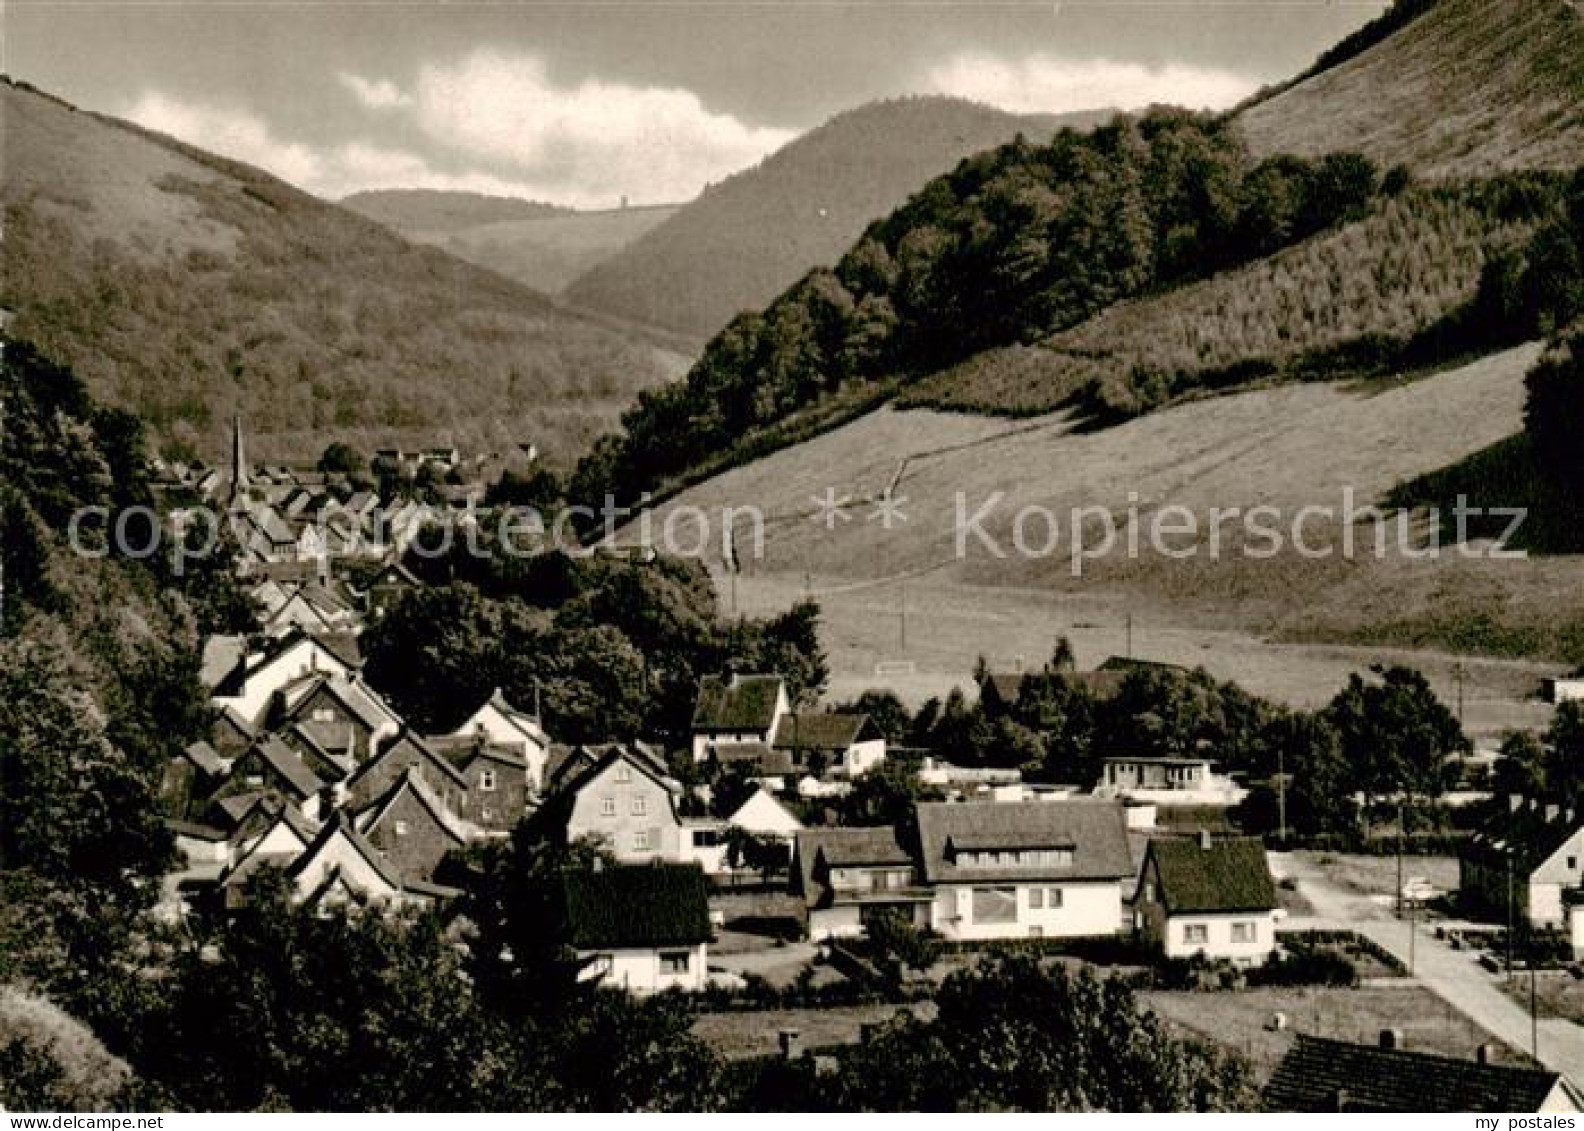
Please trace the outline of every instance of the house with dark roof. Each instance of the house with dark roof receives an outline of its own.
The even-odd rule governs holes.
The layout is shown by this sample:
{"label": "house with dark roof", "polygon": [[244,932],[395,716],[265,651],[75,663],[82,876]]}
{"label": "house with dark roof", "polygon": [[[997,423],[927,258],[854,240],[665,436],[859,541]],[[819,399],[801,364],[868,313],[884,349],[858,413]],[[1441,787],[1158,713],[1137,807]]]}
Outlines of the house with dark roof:
{"label": "house with dark roof", "polygon": [[483,836],[482,830],[457,816],[430,790],[417,770],[410,770],[382,796],[352,816],[355,827],[404,880],[432,880],[437,867],[447,854]]}
{"label": "house with dark roof", "polygon": [[357,765],[373,757],[380,744],[402,731],[403,721],[398,713],[355,674],[350,675],[316,674],[282,687],[271,716],[280,727],[298,726],[322,748]]}
{"label": "house with dark roof", "polygon": [[466,813],[469,819],[483,830],[502,834],[510,832],[527,812],[531,793],[529,764],[518,745],[499,744],[480,736],[431,736],[427,740],[430,747],[450,762],[466,781],[467,799]]}
{"label": "house with dark roof", "polygon": [[743,675],[734,673],[728,678],[707,675],[700,683],[692,724],[692,743],[694,762],[704,762],[708,756],[708,745],[714,742],[771,744],[780,719],[791,711],[791,705],[782,678],[774,675]]}
{"label": "house with dark roof", "polygon": [[1510,797],[1507,807],[1467,840],[1459,855],[1460,896],[1471,912],[1504,921],[1510,913],[1536,927],[1564,927],[1569,919],[1565,893],[1584,887],[1584,815],[1563,806]]}
{"label": "house with dark roof", "polygon": [[652,863],[563,872],[557,905],[558,935],[586,964],[582,977],[643,994],[671,989],[702,990],[708,981],[708,944],[712,939],[706,877],[698,867],[686,864]]}
{"label": "house with dark roof", "polygon": [[494,745],[509,747],[517,749],[527,766],[529,787],[536,793],[544,791],[546,783],[545,772],[551,740],[538,718],[510,703],[500,689],[496,688],[480,707],[476,710],[453,731],[451,737],[480,739]]}
{"label": "house with dark roof", "polygon": [[232,835],[229,846],[231,864],[219,878],[218,885],[222,906],[232,911],[241,907],[246,903],[246,885],[260,867],[288,868],[305,852],[318,836],[319,826],[291,806],[265,803]]}
{"label": "house with dark roof", "polygon": [[925,803],[917,805],[919,869],[923,879],[933,890],[932,927],[948,939],[995,939],[1115,935],[1123,926],[1123,884],[1135,874],[1120,803],[1086,798],[1060,801]]}
{"label": "house with dark roof", "polygon": [[362,809],[383,795],[411,770],[417,770],[429,788],[454,813],[466,817],[469,803],[467,779],[422,737],[409,729],[405,729],[371,759],[363,764],[346,783],[347,803],[355,810]]}
{"label": "house with dark roof", "polygon": [[1256,837],[1213,838],[1208,831],[1196,837],[1166,837],[1149,840],[1133,903],[1135,930],[1169,958],[1188,958],[1198,954],[1248,965],[1264,963],[1275,952],[1276,892],[1263,843]]}
{"label": "house with dark roof", "polygon": [[231,710],[251,728],[263,722],[277,694],[289,684],[311,675],[330,675],[349,676],[358,666],[332,636],[312,636],[295,629],[262,651],[246,654],[213,690],[211,704],[219,711]]}
{"label": "house with dark roof", "polygon": [[358,831],[351,817],[339,810],[330,817],[313,843],[285,871],[296,900],[313,906],[332,907],[354,904],[366,906],[428,907],[461,894],[457,890],[420,879],[404,879],[393,865]]}
{"label": "house with dark roof", "polygon": [[859,777],[885,761],[887,750],[885,737],[874,722],[865,714],[787,712],[778,719],[771,744],[774,750],[789,757],[796,773],[832,774],[848,777]]}
{"label": "house with dark roof", "polygon": [[1269,1112],[1402,1112],[1573,1113],[1584,1111],[1584,1094],[1556,1071],[1494,1063],[1485,1048],[1472,1061],[1402,1049],[1397,1033],[1387,1029],[1378,1047],[1298,1034],[1263,1091],[1262,1107]]}
{"label": "house with dark roof", "polygon": [[230,780],[231,792],[243,794],[257,792],[276,798],[295,807],[307,817],[318,819],[328,784],[309,764],[301,754],[277,735],[270,734],[260,739],[233,765]]}
{"label": "house with dark roof", "polygon": [[899,837],[897,828],[887,827],[841,827],[806,829],[795,834],[791,876],[791,892],[803,899],[809,939],[861,936],[874,916],[893,913],[920,927],[931,927],[935,891],[922,878],[912,848]]}

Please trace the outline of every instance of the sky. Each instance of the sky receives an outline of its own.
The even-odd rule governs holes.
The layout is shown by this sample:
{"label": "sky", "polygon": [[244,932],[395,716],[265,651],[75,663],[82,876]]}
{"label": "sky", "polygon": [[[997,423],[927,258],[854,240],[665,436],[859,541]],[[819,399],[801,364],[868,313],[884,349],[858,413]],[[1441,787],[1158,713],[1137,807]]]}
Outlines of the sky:
{"label": "sky", "polygon": [[184,2],[7,0],[0,59],[6,72],[89,109],[115,114],[255,165],[328,199],[365,189],[417,187],[485,192],[590,208],[686,200],[839,112],[875,99],[915,94],[952,94],[1019,112],[1059,112],[1099,107],[1136,108],[1156,102],[1220,109],[1307,66],[1322,50],[1385,9],[1385,0],[1051,0],[805,2],[794,0],[583,0],[579,2],[398,0],[188,0]]}

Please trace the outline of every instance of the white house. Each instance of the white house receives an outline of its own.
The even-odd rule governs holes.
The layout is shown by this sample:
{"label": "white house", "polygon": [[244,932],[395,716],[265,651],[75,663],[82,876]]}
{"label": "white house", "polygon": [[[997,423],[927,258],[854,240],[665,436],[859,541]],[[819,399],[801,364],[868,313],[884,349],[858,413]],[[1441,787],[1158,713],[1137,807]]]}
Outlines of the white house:
{"label": "white house", "polygon": [[612,744],[590,760],[576,762],[577,769],[553,785],[553,792],[533,817],[548,824],[568,841],[586,838],[598,840],[623,862],[684,861],[682,824],[675,804],[682,787],[668,775],[658,756],[639,744]]}
{"label": "white house", "polygon": [[279,640],[268,651],[245,655],[214,689],[210,700],[217,710],[232,709],[252,726],[261,723],[276,694],[289,684],[311,675],[349,676],[354,668],[318,639],[294,630]]}
{"label": "white house", "polygon": [[1550,703],[1557,704],[1569,701],[1584,699],[1584,674],[1576,673],[1570,676],[1549,678],[1542,679],[1543,698]]}
{"label": "white house", "polygon": [[286,872],[295,900],[319,906],[338,906],[348,904],[397,907],[425,907],[461,893],[453,889],[417,880],[404,880],[392,865],[357,830],[351,818],[339,810],[326,823],[314,842],[289,865]]}
{"label": "white house", "polygon": [[1248,792],[1229,778],[1215,772],[1212,759],[1191,757],[1113,757],[1105,760],[1100,781],[1095,788],[1096,795],[1169,805],[1198,805],[1233,806],[1242,800]]}
{"label": "white house", "polygon": [[805,826],[785,805],[765,789],[759,788],[754,791],[728,819],[728,824],[756,836],[778,840],[790,849],[797,835]]}
{"label": "white house", "polygon": [[1064,801],[924,803],[917,806],[920,871],[933,892],[931,925],[947,939],[995,939],[1115,935],[1123,926],[1122,885],[1135,874],[1120,803],[1089,798]]}
{"label": "white house", "polygon": [[1510,909],[1514,915],[1526,919],[1535,927],[1564,927],[1564,892],[1584,886],[1584,817],[1570,808],[1511,797],[1508,809],[1469,839],[1459,856],[1460,896],[1474,911],[1481,911],[1502,922]]}
{"label": "white house", "polygon": [[1265,963],[1275,950],[1276,893],[1263,844],[1258,838],[1242,837],[1215,839],[1207,831],[1196,837],[1156,838],[1149,842],[1134,901],[1135,928],[1168,958],[1188,958],[1198,954],[1248,965]]}
{"label": "white house", "polygon": [[810,940],[862,936],[869,921],[878,914],[895,914],[920,927],[932,926],[931,909],[935,894],[922,880],[912,851],[901,843],[893,827],[830,827],[797,832],[790,880],[793,893],[803,897]]}
{"label": "white house", "polygon": [[863,714],[787,712],[781,715],[776,725],[771,744],[774,751],[788,756],[793,773],[810,772],[855,778],[867,773],[886,760],[887,740],[870,718]]}
{"label": "white house", "polygon": [[704,874],[696,865],[655,863],[566,872],[562,877],[560,924],[564,940],[585,963],[583,977],[643,995],[668,989],[701,990],[708,982],[708,944],[714,934],[709,920],[708,889]]}
{"label": "white house", "polygon": [[707,760],[710,744],[759,743],[767,746],[772,742],[778,722],[792,710],[783,681],[776,675],[733,675],[727,680],[712,676],[705,677],[700,683],[692,725],[692,746],[694,762]]}
{"label": "white house", "polygon": [[529,787],[537,793],[545,788],[545,769],[551,740],[536,717],[513,706],[497,687],[481,706],[452,732],[452,737],[483,737],[487,742],[519,749],[526,759],[529,767]]}

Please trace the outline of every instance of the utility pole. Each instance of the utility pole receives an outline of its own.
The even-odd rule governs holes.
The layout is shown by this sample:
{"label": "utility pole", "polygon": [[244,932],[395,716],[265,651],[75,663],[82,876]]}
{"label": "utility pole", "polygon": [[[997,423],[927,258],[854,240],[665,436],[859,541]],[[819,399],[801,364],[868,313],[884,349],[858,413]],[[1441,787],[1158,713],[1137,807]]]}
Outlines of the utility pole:
{"label": "utility pole", "polygon": [[1278,745],[1278,756],[1277,793],[1279,825],[1279,840],[1285,848],[1287,840],[1286,795],[1285,753],[1284,746]]}
{"label": "utility pole", "polygon": [[1130,610],[1126,615],[1126,657],[1131,660],[1134,654],[1133,649],[1133,616]]}

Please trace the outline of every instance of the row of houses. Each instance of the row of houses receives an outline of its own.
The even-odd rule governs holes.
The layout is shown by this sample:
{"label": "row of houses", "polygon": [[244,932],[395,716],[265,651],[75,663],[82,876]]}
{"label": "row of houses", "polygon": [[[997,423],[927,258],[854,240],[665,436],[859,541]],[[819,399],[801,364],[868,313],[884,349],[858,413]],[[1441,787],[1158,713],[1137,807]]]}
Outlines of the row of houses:
{"label": "row of houses", "polygon": [[1122,805],[1106,799],[1081,798],[1057,801],[1011,802],[932,802],[915,805],[912,821],[898,827],[810,829],[797,835],[791,888],[805,903],[809,936],[816,940],[860,936],[877,915],[895,915],[950,940],[972,941],[1105,936],[1136,932],[1172,958],[1203,955],[1246,963],[1261,963],[1275,950],[1276,894],[1262,843],[1257,838],[1161,837],[1149,839],[1142,863],[1134,863]]}

